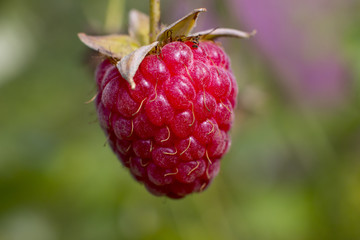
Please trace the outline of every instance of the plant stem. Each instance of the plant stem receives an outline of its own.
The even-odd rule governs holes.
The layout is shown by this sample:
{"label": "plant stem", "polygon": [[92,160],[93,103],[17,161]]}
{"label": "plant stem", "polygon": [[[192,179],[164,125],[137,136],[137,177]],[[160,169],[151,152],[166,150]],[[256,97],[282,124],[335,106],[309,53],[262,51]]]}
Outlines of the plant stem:
{"label": "plant stem", "polygon": [[149,36],[150,42],[154,42],[158,33],[158,29],[160,20],[160,0],[150,0],[150,31]]}

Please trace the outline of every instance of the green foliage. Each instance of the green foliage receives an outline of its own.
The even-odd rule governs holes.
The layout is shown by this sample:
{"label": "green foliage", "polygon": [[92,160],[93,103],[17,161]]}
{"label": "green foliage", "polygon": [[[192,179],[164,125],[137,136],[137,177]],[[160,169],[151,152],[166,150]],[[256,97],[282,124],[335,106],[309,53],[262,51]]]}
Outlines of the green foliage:
{"label": "green foliage", "polygon": [[[0,14],[4,23],[11,24],[15,15],[22,29],[26,29],[32,44],[26,45],[27,37],[17,43],[32,48],[32,54],[23,55],[27,63],[16,66],[16,72],[6,79],[0,79],[0,240],[27,239],[45,240],[65,239],[69,240],[114,239],[204,239],[208,240],[223,239],[279,240],[298,239],[360,239],[360,203],[360,98],[359,69],[360,49],[358,41],[360,20],[357,14],[349,14],[348,34],[343,38],[344,54],[349,61],[348,69],[354,80],[352,90],[342,106],[324,111],[316,111],[299,107],[285,96],[279,94],[280,90],[272,81],[275,77],[266,62],[249,50],[250,42],[235,48],[232,40],[226,47],[232,55],[232,64],[239,79],[250,79],[245,83],[240,82],[240,94],[244,100],[246,95],[251,100],[246,113],[238,109],[231,150],[223,160],[221,172],[209,189],[202,193],[177,201],[154,197],[148,193],[125,171],[109,148],[102,145],[106,140],[97,122],[94,104],[83,104],[95,94],[93,71],[86,59],[93,63],[98,57],[90,57],[86,49],[77,38],[77,32],[87,30],[89,14],[97,6],[93,21],[102,23],[107,8],[96,1],[71,1],[20,0],[1,3]],[[146,11],[142,1],[127,1],[126,8],[142,6],[142,11]],[[249,82],[257,91],[249,93]],[[14,57],[9,53],[7,65]],[[167,19],[176,19],[167,13]],[[266,79],[267,83],[261,82],[256,79]]]}

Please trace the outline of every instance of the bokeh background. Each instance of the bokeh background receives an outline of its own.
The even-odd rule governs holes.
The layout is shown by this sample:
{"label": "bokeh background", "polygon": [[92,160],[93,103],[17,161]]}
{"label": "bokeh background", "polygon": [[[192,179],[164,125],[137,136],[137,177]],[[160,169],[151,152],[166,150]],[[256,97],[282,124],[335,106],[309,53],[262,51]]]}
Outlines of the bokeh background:
{"label": "bokeh background", "polygon": [[162,0],[162,21],[169,24],[194,8],[206,7],[208,12],[200,16],[197,30],[215,27],[230,27],[249,31],[256,29],[259,33],[251,40],[223,39],[222,43],[232,59],[232,67],[238,80],[240,92],[235,124],[232,132],[233,146],[223,160],[220,174],[205,192],[189,196],[181,200],[171,200],[152,196],[128,174],[105,143],[106,139],[97,123],[94,105],[84,103],[95,94],[94,65],[99,57],[88,50],[77,38],[77,32],[97,33],[126,32],[127,12],[134,7],[147,13],[149,4],[144,0],[111,0],[107,1],[85,0],[74,1],[36,0],[2,0],[0,4],[0,240],[25,240],[170,239],[176,240],[201,239],[288,240],[319,239],[360,240],[360,2],[356,0],[201,0]]}

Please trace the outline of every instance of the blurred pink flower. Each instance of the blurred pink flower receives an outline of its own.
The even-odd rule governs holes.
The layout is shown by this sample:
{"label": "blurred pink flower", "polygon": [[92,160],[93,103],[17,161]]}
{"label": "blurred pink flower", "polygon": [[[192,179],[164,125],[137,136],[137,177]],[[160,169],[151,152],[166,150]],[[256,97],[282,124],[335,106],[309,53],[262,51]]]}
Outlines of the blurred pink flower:
{"label": "blurred pink flower", "polygon": [[279,77],[280,82],[288,93],[301,103],[314,106],[332,106],[341,102],[344,98],[349,86],[349,81],[340,52],[339,35],[341,31],[341,26],[337,18],[339,8],[343,6],[346,1],[324,0],[304,0],[300,1],[294,0],[228,0],[230,9],[240,22],[249,30],[255,29],[259,32],[253,40],[264,55],[268,58]]}

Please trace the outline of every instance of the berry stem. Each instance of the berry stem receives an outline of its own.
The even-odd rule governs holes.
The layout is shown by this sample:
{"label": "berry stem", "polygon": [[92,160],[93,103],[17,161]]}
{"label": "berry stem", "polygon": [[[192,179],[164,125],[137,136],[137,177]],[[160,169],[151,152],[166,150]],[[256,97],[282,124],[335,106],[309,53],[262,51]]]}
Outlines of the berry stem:
{"label": "berry stem", "polygon": [[160,0],[150,0],[150,31],[149,36],[150,42],[154,42],[158,33],[158,28],[160,20]]}

